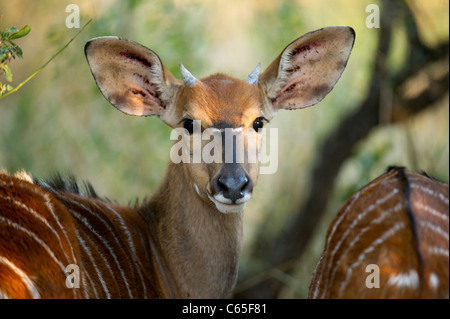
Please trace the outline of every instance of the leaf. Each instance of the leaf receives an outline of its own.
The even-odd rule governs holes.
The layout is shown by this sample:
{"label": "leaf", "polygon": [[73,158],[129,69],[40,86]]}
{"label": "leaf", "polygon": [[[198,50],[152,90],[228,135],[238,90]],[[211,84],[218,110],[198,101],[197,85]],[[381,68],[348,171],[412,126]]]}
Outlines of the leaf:
{"label": "leaf", "polygon": [[11,42],[10,42],[12,45],[11,49],[15,54],[16,55],[20,58],[23,59],[23,53],[21,48],[17,45]]}
{"label": "leaf", "polygon": [[3,70],[5,74],[5,77],[8,82],[12,82],[12,74],[11,70],[8,65],[4,64],[6,65],[2,65],[1,67]]}
{"label": "leaf", "polygon": [[[21,38],[27,35],[31,30],[31,28],[27,25],[26,25],[21,29],[11,34],[8,38],[8,40],[12,40]],[[12,31],[12,28],[11,29]]]}
{"label": "leaf", "polygon": [[71,42],[79,35],[92,20],[91,18],[64,46],[60,49],[46,62],[40,67],[32,74],[26,79],[15,87],[14,89],[10,90],[6,93],[0,95],[0,99],[2,99],[11,94],[17,91],[37,74],[41,71],[57,56],[63,51],[64,51]]}
{"label": "leaf", "polygon": [[14,87],[8,84],[2,85],[4,84],[0,83],[0,96],[7,93],[12,90],[14,89]]}

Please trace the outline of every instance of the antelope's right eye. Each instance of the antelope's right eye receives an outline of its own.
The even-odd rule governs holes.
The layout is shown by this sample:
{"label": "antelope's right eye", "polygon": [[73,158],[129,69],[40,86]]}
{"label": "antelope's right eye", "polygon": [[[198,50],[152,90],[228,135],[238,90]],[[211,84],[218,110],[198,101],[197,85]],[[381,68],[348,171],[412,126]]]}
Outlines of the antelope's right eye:
{"label": "antelope's right eye", "polygon": [[264,121],[267,121],[267,119],[263,117],[259,117],[255,119],[253,123],[253,128],[257,133],[259,130],[259,129],[263,128],[264,125]]}
{"label": "antelope's right eye", "polygon": [[188,131],[190,135],[193,134],[194,125],[192,124],[194,124],[192,119],[184,119],[183,122],[183,127]]}

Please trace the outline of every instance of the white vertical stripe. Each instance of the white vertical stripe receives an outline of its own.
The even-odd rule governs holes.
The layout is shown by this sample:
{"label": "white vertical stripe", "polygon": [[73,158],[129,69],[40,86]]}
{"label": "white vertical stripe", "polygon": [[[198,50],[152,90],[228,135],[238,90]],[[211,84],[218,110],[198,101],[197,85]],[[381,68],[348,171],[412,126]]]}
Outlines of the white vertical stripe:
{"label": "white vertical stripe", "polygon": [[405,207],[403,203],[399,203],[393,208],[385,211],[379,216],[375,219],[371,221],[369,225],[361,229],[357,235],[353,237],[353,239],[346,247],[345,252],[341,253],[339,259],[333,263],[333,271],[331,277],[331,282],[333,282],[335,278],[336,272],[339,267],[338,267],[341,262],[343,258],[347,257],[349,252],[356,244],[360,242],[360,239],[363,234],[372,229],[373,226],[381,223],[385,220],[386,216],[391,213],[395,213]]}
{"label": "white vertical stripe", "polygon": [[[312,299],[316,299],[318,295],[319,289],[321,282],[322,278],[323,266],[325,266],[321,264],[324,256],[324,254],[323,253],[320,257],[319,261],[317,265],[322,265],[321,266],[321,272],[319,273],[319,277],[316,281],[315,284],[315,288],[312,297]],[[319,266],[315,266],[317,267]]]}
{"label": "white vertical stripe", "polygon": [[61,250],[64,254],[68,263],[70,263],[70,260],[63,247],[61,239],[59,235],[56,231],[43,216],[39,215],[36,211],[31,208],[30,208],[21,202],[20,202],[14,198],[5,196],[6,197],[0,196],[1,199],[7,200],[13,203],[13,204],[22,208],[39,220],[48,228],[50,229],[53,234],[57,237]]}
{"label": "white vertical stripe", "polygon": [[435,246],[429,246],[428,249],[428,253],[432,255],[444,256],[445,257],[449,258],[449,250],[450,249],[441,247]]}
{"label": "white vertical stripe", "polygon": [[12,221],[1,216],[0,217],[0,222],[2,222],[24,233],[28,236],[32,238],[34,240],[45,249],[50,256],[60,268],[64,274],[64,278],[65,276],[65,266],[58,260],[53,252],[44,241],[41,240],[36,234],[32,232],[20,225]]}
{"label": "white vertical stripe", "polygon": [[93,291],[96,298],[98,299],[98,296],[96,291],[94,286],[93,285],[89,275],[85,268],[84,264],[81,259],[80,262],[79,266],[81,278],[80,278],[83,288],[84,299],[90,299],[90,295],[88,291],[88,280],[89,282],[91,287],[93,287],[94,289]]}
{"label": "white vertical stripe", "polygon": [[[329,243],[334,235],[335,232],[337,228],[349,212],[351,212],[355,203],[360,197],[362,193],[366,193],[370,191],[372,188],[377,187],[381,184],[379,183],[372,183],[360,190],[352,196],[351,201],[347,206],[345,210],[336,221],[333,225],[329,237],[328,235],[327,242]],[[394,189],[394,194],[398,192],[398,190]],[[391,193],[387,195],[389,196]]]}
{"label": "white vertical stripe", "polygon": [[143,275],[142,274],[141,269],[143,270],[144,269],[138,256],[137,257],[137,252],[134,244],[132,236],[121,215],[115,211],[112,207],[105,203],[106,207],[117,217],[124,233],[125,233],[127,240],[128,244],[131,248],[131,253],[134,264],[135,263],[140,267],[136,267],[136,269],[139,275],[143,288],[144,292],[144,296],[147,297],[147,293],[146,284],[144,281]]}
{"label": "white vertical stripe", "polygon": [[[108,299],[112,298],[111,297],[110,293],[101,273],[96,264],[96,260],[94,259],[90,250],[86,243],[80,234],[76,231],[77,238],[81,245],[81,248],[85,251],[91,262],[94,268],[98,278]],[[111,275],[111,278],[115,278],[114,277],[113,273],[107,261],[100,251],[98,251],[99,255],[101,256],[105,263],[106,267],[110,271]],[[98,298],[97,292],[95,288],[95,285],[93,285],[95,294]],[[84,271],[87,275],[87,272],[86,267]]]}
{"label": "white vertical stripe", "polygon": [[0,299],[11,299],[5,292],[0,289]]}
{"label": "white vertical stripe", "polygon": [[416,201],[413,205],[436,217],[447,223],[449,222],[449,216],[436,210],[433,208],[427,205],[425,205],[421,202],[420,201]]}
{"label": "white vertical stripe", "polygon": [[[392,192],[388,193],[385,197],[377,199],[375,203],[371,204],[367,207],[366,207],[364,211],[358,213],[356,217],[340,238],[340,240],[336,245],[331,255],[333,259],[335,254],[342,244],[346,238],[350,233],[363,218],[369,213],[373,211],[380,205],[384,203],[388,200],[394,196],[399,192],[398,189],[394,189]],[[329,238],[330,241],[332,237],[332,233]],[[353,213],[356,211],[352,211]]]}
{"label": "white vertical stripe", "polygon": [[50,211],[56,222],[60,228],[71,250],[71,254],[74,262],[72,263],[76,264],[78,263],[76,258],[74,252],[71,241],[68,236],[64,228],[61,224],[59,218],[55,212],[49,196],[48,193],[44,193],[44,196],[45,202],[47,206]]}
{"label": "white vertical stripe", "polygon": [[[0,262],[8,267],[12,270],[19,276],[26,286],[32,297],[32,298],[36,299],[40,299],[41,298],[39,292],[37,288],[27,274],[8,259],[2,256],[0,256]],[[0,296],[1,298],[1,293]]]}
{"label": "white vertical stripe", "polygon": [[[114,260],[119,270],[127,288],[128,292],[130,298],[133,298],[132,293],[129,286],[128,281],[126,277],[123,269],[117,257],[114,252],[114,251],[107,241],[99,234],[94,229],[89,223],[86,218],[82,216],[77,212],[73,210],[70,210],[73,216],[74,216],[86,226],[91,232],[93,234],[101,241],[104,246],[109,252],[109,253]],[[83,204],[84,208],[84,209],[88,210]]]}
{"label": "white vertical stripe", "polygon": [[438,234],[443,237],[448,243],[449,239],[449,233],[440,227],[440,226],[432,224],[431,222],[424,220],[420,220],[419,223],[421,227],[427,228],[434,232],[434,233]]}
{"label": "white vertical stripe", "polygon": [[387,284],[393,286],[397,286],[398,288],[402,288],[409,287],[415,289],[419,288],[419,277],[417,273],[414,269],[412,269],[407,273],[399,273],[395,275],[390,276],[388,282],[387,280]]}
{"label": "white vertical stripe", "polygon": [[348,267],[346,279],[341,283],[338,297],[340,297],[345,290],[352,276],[352,270],[356,267],[360,266],[365,259],[367,254],[368,254],[375,250],[376,247],[382,244],[390,237],[396,234],[401,229],[405,228],[405,224],[403,222],[399,222],[389,229],[381,236],[377,240],[373,241],[371,245],[363,251],[363,253],[359,255],[357,261]]}
{"label": "white vertical stripe", "polygon": [[447,205],[449,205],[449,199],[445,195],[440,192],[436,192],[432,189],[425,186],[414,184],[410,184],[411,189],[417,189],[429,195],[439,199]]}

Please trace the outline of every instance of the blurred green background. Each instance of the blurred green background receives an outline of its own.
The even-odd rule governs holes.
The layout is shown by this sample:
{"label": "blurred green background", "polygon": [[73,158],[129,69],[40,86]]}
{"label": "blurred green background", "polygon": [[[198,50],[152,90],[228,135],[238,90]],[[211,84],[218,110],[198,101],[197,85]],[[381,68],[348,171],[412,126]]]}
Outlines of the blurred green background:
{"label": "blurred green background", "polygon": [[[307,193],[310,174],[320,143],[332,130],[367,94],[378,30],[366,28],[366,6],[377,1],[369,0],[323,1],[301,0],[284,1],[274,0],[230,0],[210,1],[194,0],[110,1],[2,0],[0,6],[0,29],[30,25],[32,33],[17,42],[23,49],[24,60],[14,60],[10,65],[14,75],[14,87],[38,68],[79,30],[66,28],[66,6],[73,3],[79,5],[82,25],[92,18],[92,22],[70,46],[22,89],[0,101],[0,167],[12,172],[22,168],[39,178],[49,177],[56,172],[75,174],[79,179],[90,181],[100,195],[124,203],[152,195],[164,173],[171,145],[169,128],[156,118],[138,118],[126,116],[111,107],[98,90],[91,75],[83,53],[84,43],[93,36],[114,35],[134,40],[154,50],[174,75],[179,77],[178,64],[183,63],[197,78],[216,72],[224,72],[243,79],[260,61],[264,70],[289,43],[304,33],[330,25],[350,25],[356,30],[356,42],[346,70],[333,91],[317,106],[300,111],[280,112],[269,126],[279,128],[279,163],[277,174],[262,176],[245,213],[245,241],[241,264],[242,270],[251,269],[256,261],[247,257],[257,230],[271,220],[266,230],[275,234],[290,213],[299,206]],[[279,297],[304,297],[316,262],[323,247],[325,230],[338,209],[354,191],[382,173],[388,165],[400,165],[419,170],[447,182],[449,178],[449,105],[447,96],[443,101],[405,122],[376,129],[359,144],[340,172],[331,204],[305,256],[299,264],[298,272]],[[431,46],[448,38],[448,0],[410,1],[420,28],[420,36]],[[395,43],[388,57],[392,68],[401,67],[406,53],[405,34],[396,28]]]}

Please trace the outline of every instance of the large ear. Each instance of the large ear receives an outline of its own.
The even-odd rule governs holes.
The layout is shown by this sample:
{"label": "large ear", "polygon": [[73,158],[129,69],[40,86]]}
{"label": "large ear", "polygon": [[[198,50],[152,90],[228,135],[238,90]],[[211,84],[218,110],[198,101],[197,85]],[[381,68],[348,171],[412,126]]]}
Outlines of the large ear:
{"label": "large ear", "polygon": [[156,53],[141,45],[128,40],[116,37],[100,37],[89,40],[85,46],[85,53],[90,69],[101,92],[108,101],[119,110],[127,114],[137,116],[147,116],[156,115],[171,126],[175,126],[174,119],[174,112],[176,91],[181,87],[181,81],[177,80],[164,66]]}
{"label": "large ear", "polygon": [[264,111],[268,117],[273,117],[279,109],[293,109],[302,108],[316,104],[324,98],[331,90],[344,70],[354,43],[355,35],[353,28],[342,26],[333,26],[324,28],[307,34],[299,38],[287,46],[280,55],[265,71],[260,77],[259,84],[265,99]]}

